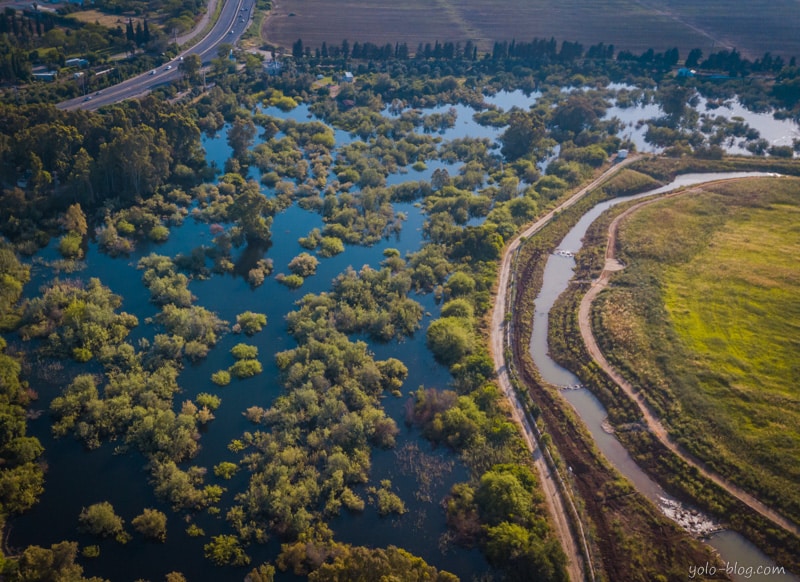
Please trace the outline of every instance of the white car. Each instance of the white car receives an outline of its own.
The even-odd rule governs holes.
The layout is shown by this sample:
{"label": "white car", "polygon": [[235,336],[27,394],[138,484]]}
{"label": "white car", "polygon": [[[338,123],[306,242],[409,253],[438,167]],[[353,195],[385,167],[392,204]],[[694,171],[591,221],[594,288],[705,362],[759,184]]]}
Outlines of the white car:
{"label": "white car", "polygon": [[173,68],[172,65],[167,65],[166,70],[171,70]]}

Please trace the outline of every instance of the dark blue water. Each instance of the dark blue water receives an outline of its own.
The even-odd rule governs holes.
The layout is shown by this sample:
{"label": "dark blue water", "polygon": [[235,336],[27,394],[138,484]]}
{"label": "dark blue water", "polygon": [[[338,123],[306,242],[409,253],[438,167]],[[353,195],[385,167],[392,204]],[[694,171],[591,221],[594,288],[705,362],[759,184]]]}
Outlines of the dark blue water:
{"label": "dark blue water", "polygon": [[[296,345],[286,330],[284,317],[304,294],[329,290],[332,279],[349,266],[380,268],[384,250],[391,247],[405,254],[421,248],[423,216],[420,206],[399,202],[394,209],[406,215],[401,232],[370,247],[347,246],[344,254],[321,260],[316,275],[308,278],[299,290],[290,290],[270,277],[255,290],[241,277],[217,274],[206,280],[192,280],[189,288],[200,304],[233,324],[236,315],[246,310],[266,313],[269,325],[251,338],[231,333],[222,336],[207,358],[196,364],[186,364],[178,379],[183,392],[175,396],[175,410],[202,391],[216,394],[223,399],[213,421],[203,428],[199,454],[182,468],[192,465],[209,468],[205,482],[229,488],[221,500],[221,515],[191,514],[191,521],[205,529],[206,537],[192,538],[185,534],[189,515],[173,513],[167,505],[156,498],[148,481],[145,458],[136,452],[114,454],[119,442],[105,443],[96,451],[86,451],[71,437],[52,439],[47,414],[30,422],[30,433],[42,439],[48,468],[45,492],[34,509],[12,522],[9,546],[20,548],[30,544],[48,546],[63,540],[76,540],[82,545],[100,544],[101,556],[92,560],[81,559],[86,574],[123,582],[139,579],[162,580],[169,571],[180,571],[192,582],[242,578],[248,569],[217,568],[203,557],[203,547],[213,535],[233,533],[224,518],[225,509],[233,504],[235,492],[246,489],[248,474],[242,470],[229,482],[215,478],[211,469],[222,460],[236,462],[239,458],[227,449],[228,442],[255,428],[241,413],[250,406],[268,407],[281,391],[273,355]],[[447,449],[434,450],[416,431],[403,424],[407,396],[419,386],[445,388],[451,379],[446,368],[436,363],[425,346],[424,329],[439,310],[432,296],[415,296],[427,313],[417,334],[403,341],[370,345],[377,360],[395,356],[410,369],[400,397],[387,395],[382,404],[401,430],[394,450],[374,450],[370,485],[389,478],[409,510],[403,517],[381,518],[370,504],[361,515],[344,513],[330,523],[339,541],[376,547],[397,544],[434,565],[468,579],[489,569],[481,553],[439,543],[447,528],[440,502],[454,483],[469,479],[465,466]],[[189,217],[181,226],[171,228],[170,238],[162,244],[140,242],[130,257],[110,258],[90,243],[83,271],[61,277],[97,278],[124,298],[121,310],[138,315],[140,324],[128,338],[134,344],[141,338],[152,338],[161,329],[144,321],[158,312],[141,280],[142,272],[135,267],[139,259],[153,252],[172,257],[213,241],[208,226]],[[127,524],[145,508],[156,508],[168,514],[167,543],[146,542],[137,534],[125,545],[76,533],[81,508],[100,501],[109,501]],[[320,216],[294,205],[274,218],[271,246],[264,256],[273,260],[275,272],[286,272],[290,259],[304,250],[296,240],[324,224]],[[210,382],[211,374],[232,364],[229,348],[243,340],[258,347],[264,370],[261,375],[220,388]],[[34,386],[41,396],[35,407],[44,410],[76,373],[99,372],[99,365],[67,363],[56,382]],[[420,488],[416,470],[398,461],[398,455],[410,453],[414,462],[423,461],[443,468],[441,477],[433,480],[424,500],[416,499]],[[230,153],[223,130],[218,136],[204,139],[208,160],[221,169]],[[276,560],[280,541],[272,539],[268,544],[247,547],[253,565]],[[434,160],[422,172],[409,168],[389,177],[389,184],[428,178],[443,163]],[[38,265],[25,292],[30,296],[53,277],[52,269]],[[308,108],[300,107],[288,114],[271,110],[264,112],[306,121]],[[41,253],[48,261],[57,258],[55,242]],[[346,133],[337,131],[337,138],[349,139]],[[294,576],[280,573],[279,578],[290,579]]]}

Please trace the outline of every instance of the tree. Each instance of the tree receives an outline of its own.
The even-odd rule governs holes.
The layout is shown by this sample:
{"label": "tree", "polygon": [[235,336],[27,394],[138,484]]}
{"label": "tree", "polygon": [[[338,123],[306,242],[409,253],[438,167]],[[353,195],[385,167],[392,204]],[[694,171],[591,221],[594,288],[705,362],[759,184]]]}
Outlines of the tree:
{"label": "tree", "polygon": [[585,95],[579,94],[574,94],[569,96],[565,102],[557,107],[553,115],[553,123],[561,129],[575,133],[580,133],[581,131],[594,125],[598,119],[598,114],[590,101]]}
{"label": "tree", "polygon": [[205,557],[219,566],[226,565],[243,566],[249,564],[250,558],[245,553],[236,537],[232,535],[220,535],[212,537],[212,541],[204,546],[204,551]]}
{"label": "tree", "polygon": [[153,509],[145,508],[143,513],[133,519],[131,523],[135,530],[147,538],[162,542],[166,542],[166,533],[167,517],[163,512]]}
{"label": "tree", "polygon": [[288,266],[291,272],[304,278],[315,274],[319,262],[317,258],[305,252],[298,255],[291,260]]}
{"label": "tree", "polygon": [[690,51],[686,59],[685,64],[686,68],[693,68],[698,66],[703,55],[702,49],[696,48]]}
{"label": "tree", "polygon": [[304,48],[303,44],[302,39],[299,39],[293,43],[292,48],[292,54],[293,58],[297,59],[301,59],[304,55]]}
{"label": "tree", "polygon": [[526,523],[533,509],[531,494],[515,476],[509,472],[503,472],[489,471],[481,477],[480,484],[475,494],[475,498],[482,521],[494,525],[504,521],[511,521],[522,524]]}
{"label": "tree", "polygon": [[228,131],[227,138],[227,142],[233,151],[233,157],[240,159],[244,156],[248,148],[252,146],[257,131],[251,118],[247,118],[237,117]]}
{"label": "tree", "polygon": [[249,244],[261,244],[269,242],[271,234],[272,215],[275,211],[274,206],[260,191],[258,184],[252,180],[241,187],[230,210],[230,218],[237,221],[246,239]]}
{"label": "tree", "polygon": [[202,65],[203,64],[198,54],[191,54],[185,56],[178,66],[179,69],[191,83],[197,82]]}
{"label": "tree", "polygon": [[237,315],[236,319],[237,323],[234,327],[234,331],[240,331],[249,336],[251,336],[260,331],[263,327],[267,325],[267,316],[264,314],[247,311]]}
{"label": "tree", "polygon": [[245,576],[244,582],[273,582],[275,573],[275,567],[266,563],[255,568]]}
{"label": "tree", "polygon": [[124,523],[122,519],[115,514],[113,506],[108,502],[100,502],[83,509],[79,515],[80,529],[87,533],[101,537],[117,536],[124,533]]}
{"label": "tree", "polygon": [[502,155],[509,161],[513,161],[528,155],[534,151],[546,134],[545,124],[539,114],[516,109],[511,112],[509,119],[509,126],[499,139],[502,145],[501,150]]}
{"label": "tree", "polygon": [[431,323],[427,332],[427,343],[437,360],[447,365],[452,365],[472,351],[474,342],[473,333],[469,325],[459,318],[449,317],[439,319]]}
{"label": "tree", "polygon": [[82,237],[86,235],[88,231],[87,220],[79,203],[76,203],[69,206],[61,222],[63,227],[69,232],[74,233]]}
{"label": "tree", "polygon": [[75,562],[78,552],[78,544],[74,542],[62,542],[52,545],[49,549],[34,545],[25,549],[17,563],[18,573],[13,579],[26,582],[102,582],[102,580],[94,577],[89,579],[83,577],[83,568]]}
{"label": "tree", "polygon": [[451,275],[444,287],[452,297],[466,296],[474,292],[476,286],[475,279],[463,271],[459,271]]}

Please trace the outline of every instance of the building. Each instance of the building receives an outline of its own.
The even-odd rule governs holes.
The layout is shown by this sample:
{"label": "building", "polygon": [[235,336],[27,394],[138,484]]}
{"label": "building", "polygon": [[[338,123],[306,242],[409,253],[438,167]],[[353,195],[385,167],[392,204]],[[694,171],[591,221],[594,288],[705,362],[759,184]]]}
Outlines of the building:
{"label": "building", "polygon": [[353,73],[348,71],[349,72],[345,72],[341,79],[341,82],[346,83],[353,83],[354,81],[354,77]]}
{"label": "building", "polygon": [[36,80],[50,82],[54,81],[57,77],[57,71],[53,70],[40,70],[32,72],[32,77]]}
{"label": "building", "polygon": [[89,66],[89,61],[83,58],[70,58],[65,61],[65,67],[78,67],[83,68]]}

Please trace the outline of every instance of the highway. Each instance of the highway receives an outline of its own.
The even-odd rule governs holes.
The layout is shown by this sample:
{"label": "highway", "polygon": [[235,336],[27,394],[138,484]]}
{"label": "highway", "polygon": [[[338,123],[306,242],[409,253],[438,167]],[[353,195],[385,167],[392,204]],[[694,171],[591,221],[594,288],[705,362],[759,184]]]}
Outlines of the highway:
{"label": "highway", "polygon": [[218,46],[224,43],[235,43],[248,26],[254,7],[254,0],[221,0],[223,3],[219,17],[210,32],[191,48],[181,53],[173,60],[157,68],[126,80],[96,93],[62,102],[57,105],[58,109],[71,110],[80,109],[95,110],[101,107],[128,99],[144,95],[154,88],[178,80],[182,74],[179,70],[180,59],[194,53],[199,55],[204,65],[217,56]]}

